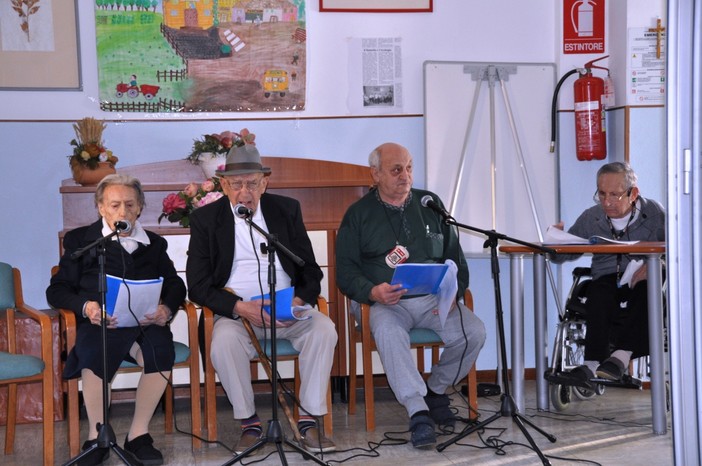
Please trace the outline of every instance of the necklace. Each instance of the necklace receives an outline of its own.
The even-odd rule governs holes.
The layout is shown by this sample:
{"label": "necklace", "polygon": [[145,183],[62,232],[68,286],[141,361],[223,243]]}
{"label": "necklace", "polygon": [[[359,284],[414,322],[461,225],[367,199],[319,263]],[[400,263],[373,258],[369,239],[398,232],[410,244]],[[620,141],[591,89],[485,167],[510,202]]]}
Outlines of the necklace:
{"label": "necklace", "polygon": [[[631,213],[627,222],[625,226],[621,231],[617,232],[614,227],[612,221],[609,216],[606,216],[610,229],[612,236],[613,240],[620,240],[627,232],[631,223],[634,218],[635,214],[635,206],[633,206]],[[621,269],[622,258],[622,254],[620,252],[617,256],[616,270],[617,284],[619,288],[622,274]]]}
{"label": "necklace", "polygon": [[617,232],[615,229],[611,219],[609,216],[606,216],[610,229],[613,240],[618,240],[622,238],[627,232],[631,223],[634,218],[635,214],[635,207],[632,207],[632,210],[628,220],[625,226],[621,231]]}
{"label": "necklace", "polygon": [[[396,232],[388,213],[388,204],[383,201],[377,193],[376,194],[382,207],[391,230],[396,240],[396,246],[385,256],[385,262],[389,267],[394,268],[399,264],[405,262],[409,257],[409,252],[406,247],[402,246],[399,241],[401,235],[403,230],[407,230],[405,216],[405,208],[409,202],[407,201],[404,206],[399,207],[391,206],[393,210],[399,211],[400,215],[400,224],[397,232]],[[405,235],[409,237],[407,231]]]}

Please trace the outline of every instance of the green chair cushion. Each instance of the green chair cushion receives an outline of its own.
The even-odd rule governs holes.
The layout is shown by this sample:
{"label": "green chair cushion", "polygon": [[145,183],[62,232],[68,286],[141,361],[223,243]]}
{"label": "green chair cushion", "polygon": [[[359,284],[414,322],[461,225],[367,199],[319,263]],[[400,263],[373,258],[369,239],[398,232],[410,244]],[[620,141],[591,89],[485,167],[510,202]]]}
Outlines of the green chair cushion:
{"label": "green chair cushion", "polygon": [[414,345],[422,345],[439,344],[443,344],[441,339],[436,332],[430,329],[424,328],[414,328],[410,330],[410,343]]}
{"label": "green chair cushion", "polygon": [[[290,340],[284,339],[278,339],[276,344],[277,356],[279,357],[294,356],[299,355],[299,351],[294,348]],[[259,339],[259,343],[266,353],[269,358],[272,353],[271,345],[270,340]]]}
{"label": "green chair cushion", "polygon": [[44,363],[41,359],[34,356],[22,354],[12,354],[0,351],[0,380],[6,380],[33,376],[42,373],[45,367]]}
{"label": "green chair cushion", "polygon": [[[180,342],[174,342],[175,356],[175,364],[178,364],[184,362],[188,359],[190,355],[190,351],[188,346]],[[128,361],[122,361],[120,368],[133,368],[138,365]]]}

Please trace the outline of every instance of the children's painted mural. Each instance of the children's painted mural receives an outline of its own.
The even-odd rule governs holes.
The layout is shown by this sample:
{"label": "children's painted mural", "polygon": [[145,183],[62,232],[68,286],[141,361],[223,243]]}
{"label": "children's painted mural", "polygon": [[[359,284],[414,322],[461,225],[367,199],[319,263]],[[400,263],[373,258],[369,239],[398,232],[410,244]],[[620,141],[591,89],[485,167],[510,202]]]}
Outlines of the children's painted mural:
{"label": "children's painted mural", "polygon": [[306,43],[305,0],[95,0],[95,8],[100,100],[100,108],[105,111],[120,112],[263,112],[298,111],[304,109],[306,96]]}

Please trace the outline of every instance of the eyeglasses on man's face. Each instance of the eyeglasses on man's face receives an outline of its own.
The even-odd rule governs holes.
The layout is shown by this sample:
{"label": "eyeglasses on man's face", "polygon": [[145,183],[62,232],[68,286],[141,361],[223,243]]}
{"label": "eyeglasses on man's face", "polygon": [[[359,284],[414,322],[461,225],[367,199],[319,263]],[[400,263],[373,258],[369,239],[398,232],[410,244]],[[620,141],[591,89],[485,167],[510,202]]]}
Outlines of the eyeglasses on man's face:
{"label": "eyeglasses on man's face", "polygon": [[621,201],[625,197],[631,196],[632,188],[629,189],[621,193],[607,193],[603,191],[596,190],[593,196],[593,200],[596,204],[600,204],[608,200],[613,202],[617,202]]}
{"label": "eyeglasses on man's face", "polygon": [[245,186],[248,191],[255,191],[259,188],[261,184],[262,178],[258,178],[260,179],[247,181],[239,180],[226,180],[230,188],[235,191],[241,191]]}

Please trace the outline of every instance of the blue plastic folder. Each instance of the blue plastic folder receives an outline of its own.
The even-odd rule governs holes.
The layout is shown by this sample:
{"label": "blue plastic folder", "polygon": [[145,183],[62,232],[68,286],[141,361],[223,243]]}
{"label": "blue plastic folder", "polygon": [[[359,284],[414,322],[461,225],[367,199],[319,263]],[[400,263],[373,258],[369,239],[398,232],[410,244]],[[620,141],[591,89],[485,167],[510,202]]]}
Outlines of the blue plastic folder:
{"label": "blue plastic folder", "polygon": [[117,326],[122,327],[136,326],[145,314],[155,311],[159,303],[161,290],[163,282],[163,278],[143,280],[132,280],[114,276],[108,274],[105,306],[107,315],[117,317],[118,321]]}
{"label": "blue plastic folder", "polygon": [[407,296],[430,294],[436,294],[439,290],[441,282],[448,269],[448,264],[422,263],[404,263],[396,266],[391,284],[401,284],[403,288],[408,290],[406,294]]}
{"label": "blue plastic folder", "polygon": [[[282,322],[296,320],[305,320],[310,317],[300,317],[296,314],[302,310],[311,309],[311,306],[307,306],[293,307],[292,303],[294,296],[294,287],[289,287],[280,290],[276,290],[276,320]],[[270,299],[270,294],[264,294],[251,297],[251,300],[263,299],[266,300]],[[264,305],[264,310],[270,315],[270,305]]]}

